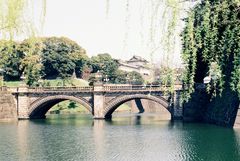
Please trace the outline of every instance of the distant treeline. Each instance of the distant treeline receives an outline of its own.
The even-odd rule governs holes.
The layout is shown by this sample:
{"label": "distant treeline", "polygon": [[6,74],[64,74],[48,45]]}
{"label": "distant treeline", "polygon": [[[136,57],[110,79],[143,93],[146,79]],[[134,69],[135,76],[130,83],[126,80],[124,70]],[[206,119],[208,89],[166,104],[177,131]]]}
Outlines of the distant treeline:
{"label": "distant treeline", "polygon": [[4,79],[7,81],[16,81],[20,80],[22,75],[25,75],[26,83],[30,86],[37,86],[40,79],[54,79],[58,78],[65,79],[71,78],[73,75],[79,78],[83,78],[87,80],[93,81],[93,74],[91,73],[96,73],[97,71],[101,71],[103,75],[103,80],[107,81],[110,83],[126,83],[131,80],[131,83],[136,84],[143,84],[143,79],[140,74],[135,72],[127,73],[123,71],[118,70],[118,65],[117,61],[113,59],[110,55],[106,53],[97,55],[90,58],[86,55],[86,50],[84,49],[75,42],[67,38],[63,37],[47,37],[45,38],[34,38],[25,40],[21,42],[12,41],[8,41],[4,40],[0,41],[0,66],[4,71]]}

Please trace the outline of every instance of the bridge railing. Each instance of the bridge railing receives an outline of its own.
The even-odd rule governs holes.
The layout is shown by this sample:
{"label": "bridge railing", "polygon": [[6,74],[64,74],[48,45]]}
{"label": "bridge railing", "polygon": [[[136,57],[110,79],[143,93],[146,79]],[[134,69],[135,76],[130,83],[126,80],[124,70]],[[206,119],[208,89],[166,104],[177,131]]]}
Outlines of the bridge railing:
{"label": "bridge railing", "polygon": [[29,88],[29,92],[34,92],[49,91],[92,91],[93,89],[93,87],[87,86],[79,87],[75,87],[76,86],[72,87],[31,87]]}
{"label": "bridge railing", "polygon": [[7,91],[9,89],[5,86],[0,86],[0,91]]}
{"label": "bridge railing", "polygon": [[[78,87],[72,86],[74,87],[0,87],[0,91],[9,91],[14,93],[23,92],[52,92],[59,92],[63,91],[74,92],[74,91],[79,92],[92,92],[94,91],[94,87],[92,86],[86,86]],[[167,89],[167,87],[156,85],[104,85],[102,90],[108,92],[112,91],[115,92],[120,91],[118,92],[125,91],[166,91]],[[176,85],[174,86],[175,90],[180,90],[182,89],[182,85]]]}
{"label": "bridge railing", "polygon": [[111,85],[113,86],[104,86],[104,91],[117,91],[130,90],[137,91],[135,90],[140,91],[144,91],[157,90],[161,90],[164,88],[160,86],[150,85],[131,85],[121,86],[117,86]]}
{"label": "bridge railing", "polygon": [[[105,85],[104,87],[104,91],[121,91],[125,90],[140,91],[160,91],[158,90],[164,91],[168,89],[169,88],[165,86],[155,85]],[[182,89],[182,85],[180,84],[176,84],[175,86],[174,84],[174,89],[176,90],[180,90]]]}
{"label": "bridge railing", "polygon": [[12,87],[2,86],[1,88],[0,86],[0,91],[4,91],[13,92],[17,92],[18,91],[18,87]]}

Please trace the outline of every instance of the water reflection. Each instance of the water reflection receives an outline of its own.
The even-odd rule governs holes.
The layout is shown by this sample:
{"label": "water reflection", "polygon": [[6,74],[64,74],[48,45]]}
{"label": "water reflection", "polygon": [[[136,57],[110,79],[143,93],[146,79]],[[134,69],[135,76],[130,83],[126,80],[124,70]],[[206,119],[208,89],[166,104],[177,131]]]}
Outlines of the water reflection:
{"label": "water reflection", "polygon": [[104,132],[104,128],[105,124],[104,120],[93,120],[93,134],[95,149],[94,153],[95,153],[96,158],[98,158],[98,160],[104,160],[104,157],[106,153],[105,150],[107,150],[103,147],[105,140],[104,136],[105,136]]}
{"label": "water reflection", "polygon": [[86,115],[76,116],[72,115],[64,116],[52,116],[46,120],[20,121],[16,124],[0,124],[0,149],[1,151],[0,160],[18,160],[22,161],[39,160],[56,160],[60,161],[71,160],[125,160],[153,160],[174,161],[203,160],[216,161],[227,160],[236,161],[240,160],[240,130],[234,130],[210,125],[185,123],[179,122],[163,121],[158,117],[153,115],[137,114],[130,117],[124,116],[115,116],[111,121],[99,120],[92,120],[91,115]]}
{"label": "water reflection", "polygon": [[29,121],[20,121],[18,122],[17,131],[17,147],[19,154],[19,159],[20,161],[24,161],[27,160],[28,152],[30,151],[29,148],[28,139],[29,135],[28,137],[29,132],[28,134]]}
{"label": "water reflection", "polygon": [[135,118],[135,125],[141,125],[141,116],[139,115],[138,114]]}

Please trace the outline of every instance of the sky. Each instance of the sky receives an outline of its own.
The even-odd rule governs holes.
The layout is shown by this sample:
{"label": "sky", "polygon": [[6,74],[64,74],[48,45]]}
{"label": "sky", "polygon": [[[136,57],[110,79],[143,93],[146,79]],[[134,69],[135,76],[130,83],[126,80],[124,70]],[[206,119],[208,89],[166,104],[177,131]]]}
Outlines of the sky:
{"label": "sky", "polygon": [[[150,61],[157,62],[161,62],[164,47],[163,43],[164,27],[163,23],[165,22],[163,18],[164,8],[164,1],[154,0],[157,2],[161,2],[157,11],[150,5],[148,0],[129,0],[129,4],[127,6],[127,0],[47,0],[47,4],[45,20],[40,36],[62,36],[67,37],[75,41],[86,50],[88,55],[91,56],[101,53],[108,53],[112,55],[112,57],[125,60],[130,58],[134,55],[141,56]],[[179,64],[181,63],[180,59],[181,43],[179,35],[175,42],[174,47],[173,62]],[[39,10],[40,6],[40,0],[38,0],[35,7]],[[153,14],[154,11],[158,14]]]}

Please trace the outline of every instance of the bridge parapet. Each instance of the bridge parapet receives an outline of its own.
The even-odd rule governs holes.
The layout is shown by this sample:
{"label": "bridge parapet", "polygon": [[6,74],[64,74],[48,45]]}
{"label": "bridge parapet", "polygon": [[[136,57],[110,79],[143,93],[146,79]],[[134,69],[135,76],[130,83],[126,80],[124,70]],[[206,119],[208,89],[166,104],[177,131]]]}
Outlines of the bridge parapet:
{"label": "bridge parapet", "polygon": [[8,91],[8,88],[5,86],[1,86],[0,89],[0,91]]}
{"label": "bridge parapet", "polygon": [[87,92],[93,91],[93,87],[89,86],[78,87],[72,86],[70,87],[31,87],[29,88],[29,92],[34,92],[38,91],[36,92],[52,91],[81,91],[85,92],[83,91],[89,91]]}
{"label": "bridge parapet", "polygon": [[[29,93],[54,92],[132,92],[130,91],[138,92],[136,91],[142,92],[146,91],[150,92],[157,91],[161,91],[163,92],[168,90],[168,87],[159,86],[153,85],[129,85],[99,85],[95,86],[86,86],[78,87],[74,86],[66,87],[5,87],[1,87],[1,90],[5,90],[9,91],[13,93]],[[182,90],[182,86],[180,85],[175,85],[174,87],[175,91],[177,91]]]}
{"label": "bridge parapet", "polygon": [[[105,90],[103,91],[121,91],[125,90],[130,91],[167,91],[168,87],[165,87],[157,85],[122,85],[118,86],[114,85],[105,85],[103,89]],[[182,89],[182,85],[175,85],[174,88],[176,90],[180,90]]]}
{"label": "bridge parapet", "polygon": [[39,93],[44,92],[42,93],[47,92],[74,92],[72,91],[79,92],[91,92],[93,91],[93,87],[88,86],[78,87],[73,86],[71,87],[7,87],[6,90],[13,93]]}

